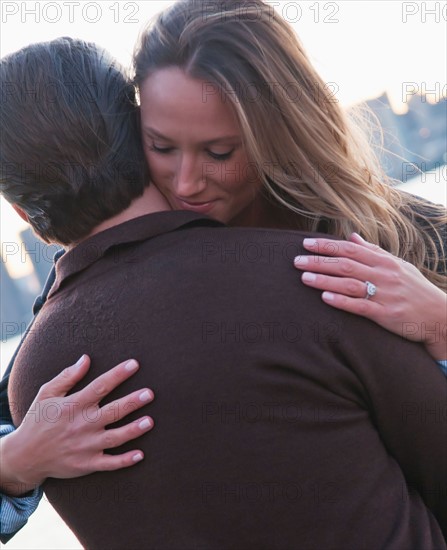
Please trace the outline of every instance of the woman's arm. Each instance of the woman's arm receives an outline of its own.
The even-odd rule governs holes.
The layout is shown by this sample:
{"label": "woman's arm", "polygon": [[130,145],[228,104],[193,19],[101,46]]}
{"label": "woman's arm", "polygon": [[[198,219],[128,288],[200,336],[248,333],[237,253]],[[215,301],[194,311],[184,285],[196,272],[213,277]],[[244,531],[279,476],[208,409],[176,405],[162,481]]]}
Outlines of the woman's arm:
{"label": "woman's arm", "polygon": [[[66,369],[42,387],[20,426],[14,432],[4,424],[3,433],[10,432],[0,439],[0,462],[2,466],[0,478],[0,513],[2,542],[4,535],[13,533],[20,529],[37,506],[41,493],[39,487],[47,477],[62,478],[78,477],[97,471],[114,470],[131,466],[143,459],[143,453],[138,449],[119,455],[104,454],[104,449],[114,448],[140,436],[151,429],[154,425],[152,418],[145,416],[123,427],[107,430],[106,426],[115,422],[152,401],[154,397],[153,392],[147,387],[100,408],[97,403],[138,370],[138,363],[134,360],[122,363],[96,379],[83,389],[67,397],[66,393],[86,375],[90,365],[89,356],[83,356],[76,364]],[[48,417],[52,409],[58,412],[54,418]],[[90,418],[99,418],[94,423]],[[88,408],[89,414],[84,414]]]}
{"label": "woman's arm", "polygon": [[[304,239],[304,247],[319,256],[300,256],[295,259],[295,266],[304,272],[301,277],[303,282],[308,286],[323,290],[322,299],[328,304],[336,308],[369,318],[384,328],[409,340],[422,342],[432,357],[439,362],[447,359],[447,295],[423,276],[416,267],[363,240],[360,236],[353,234],[352,242],[323,239]],[[376,285],[376,294],[366,299],[366,280]]]}

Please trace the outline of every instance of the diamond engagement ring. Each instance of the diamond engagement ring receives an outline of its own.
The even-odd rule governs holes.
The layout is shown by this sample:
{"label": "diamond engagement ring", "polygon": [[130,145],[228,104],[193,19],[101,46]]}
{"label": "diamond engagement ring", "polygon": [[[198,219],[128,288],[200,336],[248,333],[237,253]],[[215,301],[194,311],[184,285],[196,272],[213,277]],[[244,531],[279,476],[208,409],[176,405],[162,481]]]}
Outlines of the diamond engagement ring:
{"label": "diamond engagement ring", "polygon": [[374,296],[375,295],[377,291],[377,287],[372,283],[368,281],[365,281],[366,287],[366,294],[365,299],[367,300]]}

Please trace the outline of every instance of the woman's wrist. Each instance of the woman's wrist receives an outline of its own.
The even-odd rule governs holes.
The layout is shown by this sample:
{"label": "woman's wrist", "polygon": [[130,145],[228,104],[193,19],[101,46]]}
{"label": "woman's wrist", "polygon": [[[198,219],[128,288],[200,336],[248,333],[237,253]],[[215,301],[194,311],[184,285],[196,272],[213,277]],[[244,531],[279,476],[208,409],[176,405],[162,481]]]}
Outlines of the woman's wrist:
{"label": "woman's wrist", "polygon": [[439,361],[445,361],[447,357],[447,350],[445,337],[441,339],[441,342],[429,344],[430,343],[425,343],[425,347],[428,353],[432,356],[434,360]]}
{"label": "woman's wrist", "polygon": [[5,436],[0,439],[0,462],[2,466],[0,478],[0,491],[5,494],[12,496],[21,496],[33,490],[44,482],[45,477],[38,474],[31,464],[27,464],[23,461],[30,457],[29,453],[25,452],[20,443],[20,434],[18,430]]}
{"label": "woman's wrist", "polygon": [[422,332],[423,342],[429,354],[437,361],[442,361],[447,359],[447,294],[441,291],[438,295],[439,299],[432,303],[432,305],[428,307],[432,320],[429,322],[422,323],[421,330]]}

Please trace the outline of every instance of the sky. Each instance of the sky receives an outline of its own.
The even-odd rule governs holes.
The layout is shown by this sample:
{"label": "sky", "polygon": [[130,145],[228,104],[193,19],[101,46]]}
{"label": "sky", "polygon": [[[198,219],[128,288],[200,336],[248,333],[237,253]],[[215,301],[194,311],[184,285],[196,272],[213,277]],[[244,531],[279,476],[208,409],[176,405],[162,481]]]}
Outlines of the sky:
{"label": "sky", "polygon": [[[447,94],[447,31],[447,1],[404,2],[399,0],[293,1],[273,1],[267,2],[293,26],[316,68],[342,105],[347,106],[379,95],[386,90],[396,111],[404,112],[411,93],[427,91],[429,101],[434,101]],[[0,5],[0,53],[2,57],[31,43],[50,40],[60,36],[73,36],[96,42],[107,49],[125,65],[129,65],[134,45],[141,29],[153,15],[172,4],[172,0],[135,2],[102,0],[98,2],[85,0],[55,1],[2,1]],[[18,231],[26,227],[2,198],[0,204],[0,239],[3,243],[16,240]],[[19,269],[23,275],[30,268],[22,264]]]}

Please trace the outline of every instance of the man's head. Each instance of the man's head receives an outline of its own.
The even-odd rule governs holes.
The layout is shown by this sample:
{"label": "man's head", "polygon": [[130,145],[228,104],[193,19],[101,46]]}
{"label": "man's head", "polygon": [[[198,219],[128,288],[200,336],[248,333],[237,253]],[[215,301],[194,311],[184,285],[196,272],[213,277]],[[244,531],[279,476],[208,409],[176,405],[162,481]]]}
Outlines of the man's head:
{"label": "man's head", "polygon": [[0,65],[1,98],[0,125],[2,129],[0,141],[0,191],[11,204],[24,212],[33,228],[42,239],[68,245],[86,237],[96,225],[126,209],[134,199],[142,195],[149,181],[148,173],[140,141],[138,109],[133,88],[119,64],[106,52],[94,44],[68,38],[61,38],[50,42],[31,45],[2,59]]}

